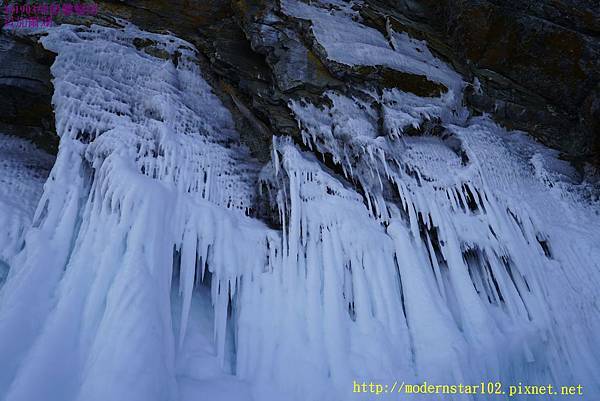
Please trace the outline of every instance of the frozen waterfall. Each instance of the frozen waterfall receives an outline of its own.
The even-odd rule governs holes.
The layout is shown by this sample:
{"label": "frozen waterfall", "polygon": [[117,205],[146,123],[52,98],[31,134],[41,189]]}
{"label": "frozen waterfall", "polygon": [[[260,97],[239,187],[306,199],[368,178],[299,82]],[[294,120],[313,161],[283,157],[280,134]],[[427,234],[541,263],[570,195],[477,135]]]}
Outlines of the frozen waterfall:
{"label": "frozen waterfall", "polygon": [[[438,98],[423,98],[394,89],[377,92],[365,86],[352,95],[330,89],[322,106],[299,100],[290,104],[303,138],[273,137],[271,162],[261,167],[241,144],[231,116],[202,76],[194,46],[173,36],[145,32],[121,20],[122,28],[62,25],[48,30],[40,43],[58,55],[52,68],[55,90],[53,101],[61,147],[48,179],[22,196],[37,204],[21,214],[0,195],[0,224],[13,230],[0,229],[0,283],[7,265],[11,269],[0,293],[0,399],[8,401],[51,401],[297,400],[310,401],[368,399],[372,394],[352,394],[352,380],[442,384],[499,381],[506,383],[583,385],[589,400],[600,395],[600,229],[600,207],[587,186],[573,182],[571,167],[522,133],[505,131],[485,116],[472,118],[461,102],[464,84],[456,73],[405,37],[395,36],[393,50],[374,36],[363,45],[381,59],[401,52],[400,65],[444,83],[450,90]],[[327,20],[319,20],[318,11],[286,1],[288,12],[322,22],[315,30],[327,50]],[[281,227],[269,226],[255,216],[257,197],[265,199]],[[134,38],[142,38],[170,56],[164,60],[135,47]],[[484,395],[432,396],[428,399],[485,400]],[[353,54],[334,49],[330,52],[348,64]],[[427,129],[434,120],[444,129]]]}

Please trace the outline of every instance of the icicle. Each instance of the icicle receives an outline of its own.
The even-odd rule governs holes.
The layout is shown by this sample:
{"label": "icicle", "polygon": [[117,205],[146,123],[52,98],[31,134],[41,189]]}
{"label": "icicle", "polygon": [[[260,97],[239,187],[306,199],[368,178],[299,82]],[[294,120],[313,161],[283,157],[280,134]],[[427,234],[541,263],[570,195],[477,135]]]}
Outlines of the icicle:
{"label": "icicle", "polygon": [[181,252],[180,288],[181,294],[183,300],[181,314],[181,322],[179,336],[179,346],[181,349],[186,334],[193,289],[194,287],[194,276],[196,269],[197,237],[196,233],[192,231],[188,228],[185,232]]}

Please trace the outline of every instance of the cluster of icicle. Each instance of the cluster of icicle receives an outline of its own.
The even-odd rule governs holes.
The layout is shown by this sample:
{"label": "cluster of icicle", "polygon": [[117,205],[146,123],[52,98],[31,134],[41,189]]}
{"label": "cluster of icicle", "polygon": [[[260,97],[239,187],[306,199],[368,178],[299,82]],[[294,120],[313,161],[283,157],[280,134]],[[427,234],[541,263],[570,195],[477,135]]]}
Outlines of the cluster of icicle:
{"label": "cluster of icicle", "polygon": [[[382,105],[377,109],[358,99],[330,92],[331,107],[291,104],[305,139],[304,150],[288,138],[273,138],[273,161],[260,171],[237,141],[231,118],[200,74],[192,45],[170,36],[145,33],[128,24],[121,28],[59,26],[42,39],[43,46],[59,54],[52,68],[60,150],[21,253],[16,257],[10,278],[0,293],[0,397],[9,401],[177,400],[178,389],[174,360],[187,330],[174,338],[170,302],[171,289],[176,286],[182,298],[181,321],[185,328],[193,292],[210,275],[214,314],[215,353],[237,376],[251,382],[256,400],[342,400],[352,396],[352,380],[427,382],[445,384],[500,380],[506,383],[582,383],[592,395],[600,391],[595,373],[600,366],[597,291],[600,280],[598,233],[576,225],[583,218],[598,219],[550,190],[535,175],[547,167],[536,146],[482,118],[470,121],[453,91],[439,99],[423,99],[394,90],[379,94],[363,90]],[[277,231],[248,216],[259,181],[269,189],[273,207],[278,210],[282,229]],[[409,137],[403,133],[409,126],[417,130],[435,120],[445,123],[442,134]],[[155,58],[133,44],[135,37],[170,54],[172,59]]]}
{"label": "cluster of icicle", "polygon": [[[302,131],[305,146],[323,156],[323,162],[341,171],[347,183],[361,193],[373,226],[377,221],[384,229],[387,239],[361,242],[385,254],[384,242],[390,243],[394,263],[384,263],[388,271],[396,266],[402,302],[402,321],[407,336],[402,347],[404,358],[410,356],[409,371],[422,380],[443,383],[499,380],[504,383],[585,382],[592,394],[598,393],[598,381],[588,374],[600,361],[600,344],[593,334],[599,327],[593,316],[598,313],[599,256],[597,231],[587,218],[597,222],[597,213],[575,213],[570,194],[554,193],[544,186],[541,177],[552,174],[556,186],[559,168],[552,152],[532,143],[518,133],[507,133],[486,118],[468,118],[450,93],[438,99],[422,99],[394,90],[386,90],[380,96],[366,89],[361,97],[350,98],[332,91],[326,94],[332,107],[318,107],[300,102],[291,104]],[[344,296],[351,304],[349,315],[355,319],[356,299],[344,291]],[[431,124],[445,122],[441,131],[431,130]],[[403,130],[416,130],[419,135],[403,136]],[[349,371],[349,376],[360,374],[362,366]],[[386,333],[394,333],[386,319]],[[379,102],[379,107],[368,107],[374,102]]]}
{"label": "cluster of icicle", "polygon": [[[0,295],[0,356],[0,398],[10,400],[158,400],[177,399],[173,354],[182,340],[173,338],[170,298],[175,253],[180,271],[180,292],[187,301],[182,304],[182,321],[186,321],[195,280],[201,281],[208,268],[212,272],[216,343],[224,360],[223,342],[229,296],[234,297],[240,272],[261,270],[267,244],[276,237],[261,223],[245,216],[254,196],[250,186],[257,173],[256,167],[244,161],[245,151],[235,144],[237,136],[230,115],[201,77],[192,46],[171,36],[146,34],[127,24],[121,29],[61,25],[42,38],[43,45],[58,54],[52,69],[55,91],[53,99],[60,142],[59,153],[35,213],[34,224],[26,236],[24,250],[13,260],[11,274]],[[176,63],[150,56],[133,44],[137,37],[180,59]]]}

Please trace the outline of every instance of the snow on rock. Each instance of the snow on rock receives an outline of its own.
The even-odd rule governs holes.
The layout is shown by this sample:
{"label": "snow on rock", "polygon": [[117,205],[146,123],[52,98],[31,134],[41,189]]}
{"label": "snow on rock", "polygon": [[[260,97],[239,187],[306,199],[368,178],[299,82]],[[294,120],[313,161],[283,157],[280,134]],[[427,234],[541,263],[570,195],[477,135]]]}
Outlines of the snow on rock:
{"label": "snow on rock", "polygon": [[333,1],[327,0],[306,3],[298,0],[280,0],[281,10],[287,15],[311,22],[311,32],[319,46],[325,50],[328,59],[350,66],[385,66],[400,71],[413,74],[426,76],[430,80],[444,84],[448,88],[459,92],[463,84],[460,76],[444,63],[431,54],[424,41],[415,40],[405,33],[390,32],[390,37],[386,38],[382,33],[375,29],[360,23],[360,14],[351,8],[356,2]]}
{"label": "snow on rock", "polygon": [[[589,394],[600,394],[596,373],[600,367],[598,304],[600,245],[597,206],[586,204],[571,173],[544,149],[498,127],[486,117],[470,119],[456,92],[450,91],[439,98],[422,98],[393,89],[379,93],[359,87],[353,96],[332,91],[324,95],[331,100],[318,108],[301,99],[289,105],[301,128],[304,145],[281,136],[273,139],[272,162],[259,169],[239,143],[229,114],[202,78],[195,60],[195,48],[171,35],[150,34],[124,22],[122,28],[60,26],[49,30],[41,43],[58,54],[53,68],[59,153],[37,208],[34,226],[26,232],[24,249],[13,258],[14,271],[0,293],[0,397],[9,401],[190,400],[199,397],[227,400],[345,400],[352,396],[352,380],[461,383],[501,380],[505,383],[581,383]],[[265,197],[279,214],[281,230],[272,229],[249,215],[258,195]],[[285,2],[288,12],[307,13],[315,25],[329,23],[351,10],[331,14],[300,3]],[[376,49],[385,47],[374,33],[365,36]],[[456,399],[483,399],[466,395]]]}

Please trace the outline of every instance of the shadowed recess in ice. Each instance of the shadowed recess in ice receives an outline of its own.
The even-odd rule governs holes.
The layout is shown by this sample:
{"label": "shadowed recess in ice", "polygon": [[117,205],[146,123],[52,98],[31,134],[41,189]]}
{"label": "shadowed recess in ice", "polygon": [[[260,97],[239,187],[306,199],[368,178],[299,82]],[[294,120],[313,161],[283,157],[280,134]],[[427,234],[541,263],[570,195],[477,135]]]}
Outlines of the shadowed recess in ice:
{"label": "shadowed recess in ice", "polygon": [[[600,355],[597,288],[600,283],[600,257],[597,206],[586,203],[584,184],[577,184],[568,166],[521,134],[506,132],[486,118],[470,118],[454,89],[438,98],[422,98],[392,89],[381,92],[359,87],[353,97],[330,90],[319,107],[303,100],[289,104],[302,131],[303,145],[284,137],[273,137],[272,161],[259,167],[240,144],[230,116],[201,76],[193,46],[172,36],[146,33],[126,23],[123,29],[60,26],[41,39],[45,47],[59,54],[52,68],[60,149],[21,252],[14,258],[14,271],[0,293],[0,397],[7,400],[176,400],[180,399],[335,400],[350,399],[353,379],[441,383],[477,383],[488,380],[530,383],[583,384],[589,394],[597,394]],[[267,198],[283,229],[275,230],[249,215],[259,196]],[[134,38],[150,41],[170,57],[156,58],[135,47]]]}
{"label": "shadowed recess in ice", "polygon": [[4,283],[13,259],[22,248],[25,234],[30,225],[38,201],[41,195],[44,182],[52,165],[53,157],[38,149],[34,145],[23,139],[6,135],[0,133],[0,287]]}

